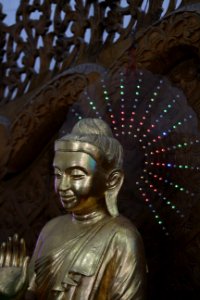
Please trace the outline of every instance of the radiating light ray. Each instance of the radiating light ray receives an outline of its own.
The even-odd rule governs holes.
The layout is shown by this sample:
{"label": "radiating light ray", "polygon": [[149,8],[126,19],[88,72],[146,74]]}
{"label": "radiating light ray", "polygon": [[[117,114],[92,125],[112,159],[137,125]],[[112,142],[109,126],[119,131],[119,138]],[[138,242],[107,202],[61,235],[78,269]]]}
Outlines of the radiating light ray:
{"label": "radiating light ray", "polygon": [[139,98],[141,91],[141,85],[143,80],[142,76],[143,78],[143,73],[141,70],[139,73],[138,83],[137,81],[135,95],[133,101],[132,110],[131,115],[135,115],[135,110],[137,109],[139,102]]}
{"label": "radiating light ray", "polygon": [[[120,122],[121,132],[118,132],[122,135],[128,134],[128,135],[132,134],[132,130],[133,126],[132,123],[134,122],[134,118],[133,117],[135,114],[135,113],[133,110],[131,113],[131,117],[129,118],[128,118],[127,109],[127,105],[126,101],[127,99],[125,93],[125,76],[124,72],[120,72],[119,83],[119,88],[120,106]],[[138,102],[138,99],[134,98],[133,102]],[[132,106],[136,108],[136,105],[134,105]],[[138,87],[139,86],[135,87],[138,88]],[[129,114],[130,116],[130,113]],[[127,121],[128,120],[128,123]]]}
{"label": "radiating light ray", "polygon": [[[166,113],[170,113],[169,112],[173,107],[176,103],[176,99],[174,98],[171,103],[167,104],[167,106],[163,109],[159,115],[159,116],[155,121],[156,124],[152,123],[146,130],[147,134],[151,133],[154,130],[152,129],[157,129],[157,125],[164,116],[168,114]],[[166,129],[168,130],[163,131],[161,135],[161,136],[165,136],[173,130],[169,129]],[[175,124],[172,126],[176,126],[172,129],[174,129],[179,125],[181,124]],[[180,98],[180,95],[178,94],[177,93],[176,98]],[[182,121],[186,122],[187,120],[187,118],[183,118],[185,119]],[[152,98],[151,101],[153,102],[156,100]],[[191,115],[188,117],[191,118]],[[160,135],[159,138],[160,140]]]}
{"label": "radiating light ray", "polygon": [[185,170],[195,170],[199,171],[200,170],[200,166],[193,166],[181,164],[174,164],[170,162],[159,162],[161,161],[156,162],[150,161],[151,162],[145,161],[145,165],[149,165],[159,167],[173,168]]}
{"label": "radiating light ray", "polygon": [[87,102],[95,114],[96,116],[96,118],[102,119],[102,117],[99,111],[98,111],[96,106],[94,100],[92,100],[90,96],[89,96],[87,92],[84,92],[85,97],[87,101]]}
{"label": "radiating light ray", "polygon": [[121,134],[124,135],[125,133],[126,128],[125,127],[125,122],[127,115],[126,117],[125,110],[125,97],[124,99],[125,94],[124,87],[125,89],[124,82],[124,74],[122,71],[120,74],[120,113],[121,127],[122,129]]}
{"label": "radiating light ray", "polygon": [[[155,121],[155,123],[159,123],[159,119],[161,119],[162,119],[165,114],[169,113],[169,110],[171,110],[176,102],[176,99],[174,99],[173,98],[172,103],[167,104],[167,106],[163,109],[159,115],[159,118],[158,117]],[[147,127],[147,131],[149,134],[152,130],[152,128],[156,128],[156,126],[157,125],[153,124],[148,128]],[[177,93],[176,98],[180,98],[180,95],[178,94]],[[151,99],[152,102],[156,101],[154,100],[156,99]]]}
{"label": "radiating light ray", "polygon": [[[173,99],[172,102],[172,104],[170,103],[163,109],[159,115],[159,116],[155,121],[155,123],[159,123],[162,118],[163,120],[163,117],[165,117],[173,107],[176,102],[176,99]],[[178,94],[177,96],[179,96]]]}
{"label": "radiating light ray", "polygon": [[[165,233],[166,236],[169,236],[169,233],[163,223],[164,223],[157,211],[153,204],[152,205],[151,196],[148,195],[146,191],[143,187],[139,186],[138,189],[141,195],[144,200],[144,201],[148,206],[148,207],[153,215],[155,220],[157,223]],[[139,185],[139,182],[136,182],[137,185]]]}
{"label": "radiating light ray", "polygon": [[[146,120],[148,115],[151,113],[152,105],[155,104],[156,97],[160,95],[159,94],[157,91],[154,91],[152,96],[150,97],[150,101],[148,105],[148,110],[145,111],[146,116],[144,114],[139,122],[140,127],[137,128],[137,131],[140,132],[142,126],[146,125],[145,124],[144,120]],[[172,104],[168,103],[166,107],[162,109],[160,113],[158,118],[155,121],[155,123],[159,123],[159,119],[162,119],[171,109],[176,102],[176,99],[172,99]],[[147,134],[143,134],[143,138],[148,138],[148,134],[151,133],[154,128],[157,129],[157,124],[151,124],[150,127],[147,128],[146,131]],[[162,139],[162,136],[160,135],[152,141],[154,142],[154,143]],[[161,86],[159,85],[156,86],[157,90],[160,90]],[[162,84],[164,80],[160,80],[160,84]],[[179,98],[180,96],[181,95],[177,94],[176,97]],[[164,131],[163,133],[163,136],[167,135]],[[141,142],[143,141],[142,139]],[[137,137],[136,135],[135,137]]]}
{"label": "radiating light ray", "polygon": [[164,148],[164,147],[156,149],[153,150],[155,151],[151,151],[150,154],[151,155],[156,155],[164,153],[170,151],[178,150],[182,150],[188,147],[189,146],[191,146],[195,144],[199,144],[200,142],[197,138],[195,141],[189,141],[181,143],[175,144],[177,145],[172,145],[169,147]]}
{"label": "radiating light ray", "polygon": [[101,79],[101,83],[103,94],[104,99],[105,101],[109,116],[113,127],[114,133],[114,134],[117,138],[119,136],[119,132],[117,124],[116,119],[113,112],[112,103],[110,99],[109,93],[105,82],[104,79]]}
{"label": "radiating light ray", "polygon": [[[192,115],[189,115],[187,119],[186,117],[182,120],[180,120],[178,121],[168,129],[161,133],[163,134],[159,135],[158,135],[152,139],[153,144],[155,144],[161,141],[166,136],[170,133],[174,132],[174,130],[175,130],[179,127],[183,125],[183,124],[191,119],[192,119]],[[154,130],[152,129],[157,129],[157,126],[155,124],[151,124],[151,126],[152,130],[148,129],[147,130],[148,133],[150,133]],[[147,143],[147,146],[152,146],[152,143]]]}
{"label": "radiating light ray", "polygon": [[[155,102],[156,97],[159,96],[159,92],[161,87],[160,85],[157,85],[152,94],[152,95],[149,100],[147,104],[148,104],[148,106],[145,111],[145,114],[143,114],[137,125],[136,131],[139,133],[140,132],[142,127],[145,125],[145,122],[148,118],[151,112],[152,107]],[[159,84],[162,84],[163,82],[163,80],[161,80],[160,79]],[[135,88],[141,88],[141,86],[139,85]],[[138,137],[137,134],[133,137],[137,138]],[[137,96],[138,94],[139,96],[139,91],[138,93],[136,89]],[[144,141],[142,140],[142,138],[140,142]],[[135,108],[137,107],[136,105]]]}
{"label": "radiating light ray", "polygon": [[155,180],[160,181],[167,184],[176,189],[179,190],[179,191],[191,196],[192,197],[194,197],[194,193],[189,191],[189,190],[185,188],[179,184],[169,180],[169,179],[163,177],[157,174],[150,172],[148,172],[148,174],[149,176],[154,178]]}
{"label": "radiating light ray", "polygon": [[162,83],[163,85],[163,80],[160,80],[159,82],[159,86],[158,84],[157,86],[153,88],[152,95],[150,96],[150,100],[149,98],[147,105],[148,103],[148,105],[145,111],[145,114],[150,114],[149,108],[150,109],[152,109],[152,107],[155,103],[156,97],[159,96],[160,91],[161,87]]}
{"label": "radiating light ray", "polygon": [[81,113],[77,112],[73,107],[71,110],[71,111],[77,119],[77,120],[81,120],[83,117],[79,114]]}
{"label": "radiating light ray", "polygon": [[[177,208],[175,204],[171,203],[173,202],[171,201],[164,196],[162,192],[158,190],[158,189],[149,179],[145,179],[144,175],[139,178],[143,180],[143,181],[153,193],[157,194],[159,198],[159,200],[163,202],[170,207],[170,209],[174,211],[182,218],[185,216],[183,215],[185,214],[181,213],[180,209]],[[160,176],[159,179],[160,181]]]}

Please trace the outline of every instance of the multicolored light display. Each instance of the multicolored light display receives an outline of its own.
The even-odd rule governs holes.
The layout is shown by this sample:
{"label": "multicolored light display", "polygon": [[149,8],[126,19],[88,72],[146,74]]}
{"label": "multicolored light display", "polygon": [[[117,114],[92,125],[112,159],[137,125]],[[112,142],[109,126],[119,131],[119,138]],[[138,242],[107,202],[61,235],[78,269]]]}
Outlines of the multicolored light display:
{"label": "multicolored light display", "polygon": [[[168,188],[181,193],[189,197],[194,197],[195,193],[178,181],[171,177],[172,170],[178,170],[184,173],[190,171],[199,172],[200,166],[188,161],[185,151],[192,147],[200,144],[199,138],[195,136],[185,137],[184,128],[186,123],[188,129],[194,117],[190,110],[185,109],[182,114],[175,114],[174,111],[181,107],[180,103],[183,97],[176,88],[168,97],[168,100],[163,98],[169,85],[167,80],[160,78],[156,79],[150,91],[144,88],[146,77],[146,73],[142,71],[138,71],[131,84],[127,79],[127,74],[123,72],[119,73],[117,79],[115,102],[111,97],[109,82],[106,76],[99,81],[102,92],[102,107],[105,107],[105,115],[101,114],[95,98],[90,96],[88,91],[84,92],[85,106],[90,108],[87,115],[81,116],[73,107],[71,111],[78,120],[84,117],[97,117],[109,121],[115,137],[119,139],[122,144],[128,142],[138,146],[140,153],[144,157],[141,169],[141,174],[135,183],[135,187],[150,210],[155,220],[162,230],[169,236],[167,226],[158,211],[152,199],[157,198],[161,204],[166,205],[182,219],[184,215],[172,199],[165,195],[162,187]],[[180,160],[177,152],[180,153]]]}

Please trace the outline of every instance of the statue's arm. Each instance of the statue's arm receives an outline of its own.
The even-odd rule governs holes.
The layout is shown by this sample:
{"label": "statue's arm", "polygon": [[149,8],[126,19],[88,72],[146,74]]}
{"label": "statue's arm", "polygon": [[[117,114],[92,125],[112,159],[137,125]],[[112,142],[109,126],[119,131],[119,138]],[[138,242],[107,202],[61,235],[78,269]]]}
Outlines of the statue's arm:
{"label": "statue's arm", "polygon": [[0,299],[13,299],[17,300],[23,298],[28,283],[27,268],[28,270],[29,257],[26,256],[26,252],[25,243],[23,239],[19,239],[16,233],[13,238],[9,237],[7,243],[2,243],[0,253]]}
{"label": "statue's arm", "polygon": [[44,226],[40,233],[32,256],[29,264],[28,273],[28,286],[27,291],[25,295],[25,299],[28,300],[33,300],[37,299],[37,295],[36,297],[37,291],[36,277],[35,270],[35,262],[38,258],[40,255],[41,249],[46,239],[50,234],[51,236],[51,230],[53,226],[54,228],[54,222],[55,221],[51,220]]}
{"label": "statue's arm", "polygon": [[145,300],[146,280],[146,264],[143,244],[140,236],[136,230],[135,233],[126,232],[125,235],[121,236],[119,234],[118,241],[116,247],[118,247],[117,255],[115,257],[116,268],[112,288],[112,294],[111,299],[130,300]]}

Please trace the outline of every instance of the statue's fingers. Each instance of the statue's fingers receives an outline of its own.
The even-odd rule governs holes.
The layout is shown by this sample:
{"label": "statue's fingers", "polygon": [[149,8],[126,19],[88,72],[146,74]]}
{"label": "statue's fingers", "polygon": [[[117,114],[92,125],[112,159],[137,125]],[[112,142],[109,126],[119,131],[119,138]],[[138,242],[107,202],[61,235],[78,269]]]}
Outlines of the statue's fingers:
{"label": "statue's fingers", "polygon": [[13,249],[12,262],[12,266],[19,266],[19,241],[18,234],[14,234],[13,239]]}
{"label": "statue's fingers", "polygon": [[26,248],[24,239],[20,239],[20,249],[19,262],[19,266],[22,266],[23,264],[24,259],[26,256]]}
{"label": "statue's fingers", "polygon": [[24,280],[25,279],[27,272],[27,270],[30,259],[27,255],[23,260],[22,265],[22,276],[24,276]]}
{"label": "statue's fingers", "polygon": [[12,238],[10,237],[9,236],[6,244],[6,250],[5,261],[4,265],[7,267],[9,267],[11,263],[12,259]]}
{"label": "statue's fingers", "polygon": [[6,244],[4,241],[1,245],[0,254],[0,267],[3,267],[4,265],[5,258],[6,248]]}
{"label": "statue's fingers", "polygon": [[18,285],[16,289],[19,290],[20,288],[24,286],[25,282],[27,281],[28,273],[28,264],[30,259],[28,258],[30,257],[24,257],[23,261],[22,262],[22,270],[21,275],[18,281]]}

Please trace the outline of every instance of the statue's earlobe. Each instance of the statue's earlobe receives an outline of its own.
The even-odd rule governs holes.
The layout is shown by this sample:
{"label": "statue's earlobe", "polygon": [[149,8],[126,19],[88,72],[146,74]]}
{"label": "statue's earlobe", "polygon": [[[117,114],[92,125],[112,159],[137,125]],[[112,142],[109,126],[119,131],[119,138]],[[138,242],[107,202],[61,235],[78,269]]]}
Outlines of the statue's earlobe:
{"label": "statue's earlobe", "polygon": [[105,192],[105,199],[107,208],[110,215],[114,217],[118,215],[119,214],[117,204],[117,198],[118,194],[123,182],[124,177],[123,173],[119,170],[113,170],[109,175],[107,181],[107,189]]}

